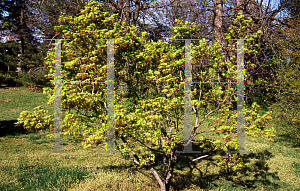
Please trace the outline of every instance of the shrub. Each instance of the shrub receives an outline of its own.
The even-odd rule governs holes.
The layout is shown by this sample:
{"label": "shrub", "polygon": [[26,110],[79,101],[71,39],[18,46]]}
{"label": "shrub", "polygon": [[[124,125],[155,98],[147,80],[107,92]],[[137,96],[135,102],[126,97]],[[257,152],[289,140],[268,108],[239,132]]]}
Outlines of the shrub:
{"label": "shrub", "polygon": [[21,112],[17,123],[14,124],[18,125],[22,125],[23,123],[24,129],[31,130],[36,130],[40,129],[47,130],[52,130],[53,128],[53,116],[55,115],[47,115],[48,111],[46,111],[40,106],[37,107],[33,109],[35,110],[34,112],[24,111]]}

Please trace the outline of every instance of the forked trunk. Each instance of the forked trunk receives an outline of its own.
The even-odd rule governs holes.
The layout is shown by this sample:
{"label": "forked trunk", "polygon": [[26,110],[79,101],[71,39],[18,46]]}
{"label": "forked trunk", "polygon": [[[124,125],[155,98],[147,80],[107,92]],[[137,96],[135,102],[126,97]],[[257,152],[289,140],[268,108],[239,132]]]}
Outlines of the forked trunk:
{"label": "forked trunk", "polygon": [[155,178],[158,182],[160,186],[161,190],[162,191],[169,191],[170,189],[170,185],[173,174],[173,173],[169,171],[166,178],[165,177],[165,181],[164,182],[158,174],[156,170],[150,165],[148,165],[150,169],[150,170],[153,174]]}

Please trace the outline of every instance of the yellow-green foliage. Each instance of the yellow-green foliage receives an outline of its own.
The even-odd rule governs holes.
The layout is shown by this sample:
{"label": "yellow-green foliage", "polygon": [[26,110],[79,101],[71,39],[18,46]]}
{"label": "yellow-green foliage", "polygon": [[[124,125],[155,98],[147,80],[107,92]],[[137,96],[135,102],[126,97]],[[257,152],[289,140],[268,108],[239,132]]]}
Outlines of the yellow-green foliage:
{"label": "yellow-green foliage", "polygon": [[[92,1],[85,8],[80,16],[74,18],[63,15],[60,18],[61,26],[55,27],[58,32],[62,32],[65,38],[71,40],[64,42],[62,49],[62,81],[71,81],[104,82],[107,78],[107,40],[98,39],[122,39],[114,41],[115,65],[115,84],[125,83],[130,89],[123,95],[116,91],[115,100],[115,130],[118,143],[118,149],[123,152],[122,157],[130,157],[133,151],[137,154],[138,167],[149,166],[155,162],[156,154],[150,153],[151,149],[155,149],[167,156],[165,162],[159,161],[166,171],[162,180],[166,179],[168,174],[176,167],[175,163],[177,159],[174,154],[178,147],[178,143],[183,142],[179,137],[179,132],[184,130],[174,121],[182,122],[183,118],[179,114],[184,112],[184,71],[185,57],[183,44],[172,47],[170,43],[160,41],[156,42],[146,40],[147,33],[138,34],[136,27],[128,27],[115,21],[116,14],[111,16],[101,11],[102,5]],[[90,147],[95,144],[104,144],[107,136],[106,112],[107,92],[105,85],[90,84],[86,85],[76,84],[62,85],[62,96],[63,112],[66,116],[63,123],[63,135],[79,137],[85,147]],[[235,146],[236,130],[235,115],[230,114],[233,108],[230,103],[236,100],[236,86],[229,84],[200,84],[193,85],[192,98],[192,104],[195,110],[206,115],[218,111],[222,114],[214,118],[215,124],[212,130],[216,132],[222,132],[220,139],[212,141],[213,151],[218,149],[225,150]],[[236,81],[236,59],[232,58],[232,62],[224,62],[224,55],[219,44],[210,45],[203,39],[199,41],[199,46],[191,46],[193,70],[193,81],[217,81],[217,75],[212,74],[220,74],[222,81]],[[255,104],[246,111],[246,132],[253,136],[262,136],[271,141],[274,137],[274,128],[266,129],[270,117],[269,113],[263,116],[257,115],[257,105]],[[170,39],[172,43],[189,29],[189,35],[197,31],[194,24],[188,25],[176,20],[177,25],[173,29],[173,35]],[[235,170],[242,167],[243,162],[236,153],[220,159],[219,166],[225,167],[225,163],[232,163],[231,168]],[[43,119],[36,116],[25,120],[27,115],[23,113],[18,121],[26,123],[25,128],[42,128],[34,124],[47,124],[44,122],[35,123]],[[48,77],[54,82],[55,50],[51,49],[46,60],[50,70]],[[45,88],[45,93],[50,93],[49,104],[54,102],[54,89]],[[210,61],[206,66],[201,65],[195,66],[208,57]],[[256,48],[249,45],[246,50],[251,52]],[[131,105],[124,103],[131,97]],[[91,125],[96,122],[102,124],[97,127]],[[40,115],[40,113],[28,114],[27,116]],[[201,126],[202,115],[197,123]],[[233,30],[228,37],[234,37]],[[258,34],[254,34],[250,38],[256,38]],[[236,19],[242,20],[243,16]],[[75,113],[70,112],[75,109]]]}

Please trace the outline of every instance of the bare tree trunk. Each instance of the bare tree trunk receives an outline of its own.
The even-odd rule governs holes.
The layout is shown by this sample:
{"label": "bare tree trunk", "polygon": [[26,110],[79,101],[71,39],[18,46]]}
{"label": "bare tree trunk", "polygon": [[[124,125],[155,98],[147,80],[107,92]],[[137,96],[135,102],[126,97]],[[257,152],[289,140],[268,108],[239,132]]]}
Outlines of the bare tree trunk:
{"label": "bare tree trunk", "polygon": [[214,9],[215,13],[214,15],[213,30],[214,35],[213,42],[218,41],[219,44],[221,44],[224,38],[224,35],[222,30],[223,20],[223,0],[214,0]]}
{"label": "bare tree trunk", "polygon": [[130,1],[128,0],[118,0],[117,2],[119,10],[119,15],[121,18],[120,17],[120,22],[125,22],[125,25],[128,26],[130,25],[130,8],[129,10],[130,5]]}
{"label": "bare tree trunk", "polygon": [[244,2],[245,4],[244,0],[237,0],[236,5],[237,10],[236,11],[236,15],[238,15],[238,13],[245,13],[243,12],[244,6]]}
{"label": "bare tree trunk", "polygon": [[170,186],[171,180],[173,176],[173,172],[171,171],[169,171],[165,180],[166,181],[163,181],[157,172],[153,167],[152,165],[148,165],[148,166],[150,169],[150,170],[159,184],[161,189],[161,191],[168,191],[170,190]]}
{"label": "bare tree trunk", "polygon": [[[213,30],[213,43],[216,42],[218,42],[218,44],[222,44],[224,37],[223,30],[222,32],[223,18],[223,0],[214,0],[214,13]],[[220,81],[220,75],[218,72],[218,81]],[[219,94],[218,96],[221,101],[221,95]],[[219,105],[219,100],[217,102]]]}
{"label": "bare tree trunk", "polygon": [[[18,43],[21,43],[20,50],[20,54],[18,54],[18,57],[23,55],[24,53],[24,35],[23,31],[24,21],[24,17],[23,12],[24,14],[24,10],[25,9],[21,8],[21,17],[20,21],[21,29],[21,33],[20,31],[19,36],[20,42]],[[18,70],[22,71],[22,67],[21,65],[22,61],[20,57],[19,59],[18,68],[21,68]]]}
{"label": "bare tree trunk", "polygon": [[[21,63],[21,59],[18,59],[19,62],[18,63],[17,72],[22,72]],[[18,54],[18,58],[19,57],[23,54]],[[20,49],[20,53],[22,50],[22,46]]]}

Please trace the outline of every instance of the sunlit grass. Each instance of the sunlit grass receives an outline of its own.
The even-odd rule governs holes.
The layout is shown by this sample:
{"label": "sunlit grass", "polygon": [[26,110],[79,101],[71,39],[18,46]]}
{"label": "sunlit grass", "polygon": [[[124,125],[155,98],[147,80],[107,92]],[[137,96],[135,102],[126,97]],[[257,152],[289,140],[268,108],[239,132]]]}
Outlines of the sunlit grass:
{"label": "sunlit grass", "polygon": [[[57,154],[46,153],[46,151],[52,151],[54,147],[53,140],[46,138],[47,132],[31,132],[14,135],[13,134],[0,137],[0,158],[1,162],[0,169],[0,190],[117,190],[160,190],[158,185],[152,174],[147,169],[137,170],[133,168],[131,162],[121,158],[119,154],[100,154],[96,151],[104,149],[95,147],[83,150],[81,144],[71,143],[65,138],[63,138],[63,150],[71,152],[69,153],[55,153]],[[192,172],[187,164],[179,164],[180,169],[176,171],[172,185],[172,190],[276,190],[295,190],[300,188],[300,156],[299,148],[293,146],[283,137],[278,138],[278,140],[271,144],[261,139],[254,143],[246,136],[246,150],[255,152],[251,155],[241,154],[244,159],[251,161],[251,166],[235,173],[231,172],[223,172],[216,165],[215,155],[210,159],[205,159],[198,162],[192,168]],[[27,89],[23,88],[15,89],[0,89],[0,94],[2,102],[0,115],[2,120],[1,125],[10,120],[17,120],[21,111],[26,110],[32,111],[35,106],[42,105],[51,112],[54,107],[46,105],[47,100],[47,95],[31,92]],[[199,128],[212,138],[218,138],[215,134],[209,133],[210,125],[208,120]],[[284,129],[286,124],[275,121],[276,129]],[[179,135],[183,140],[183,132]]]}

